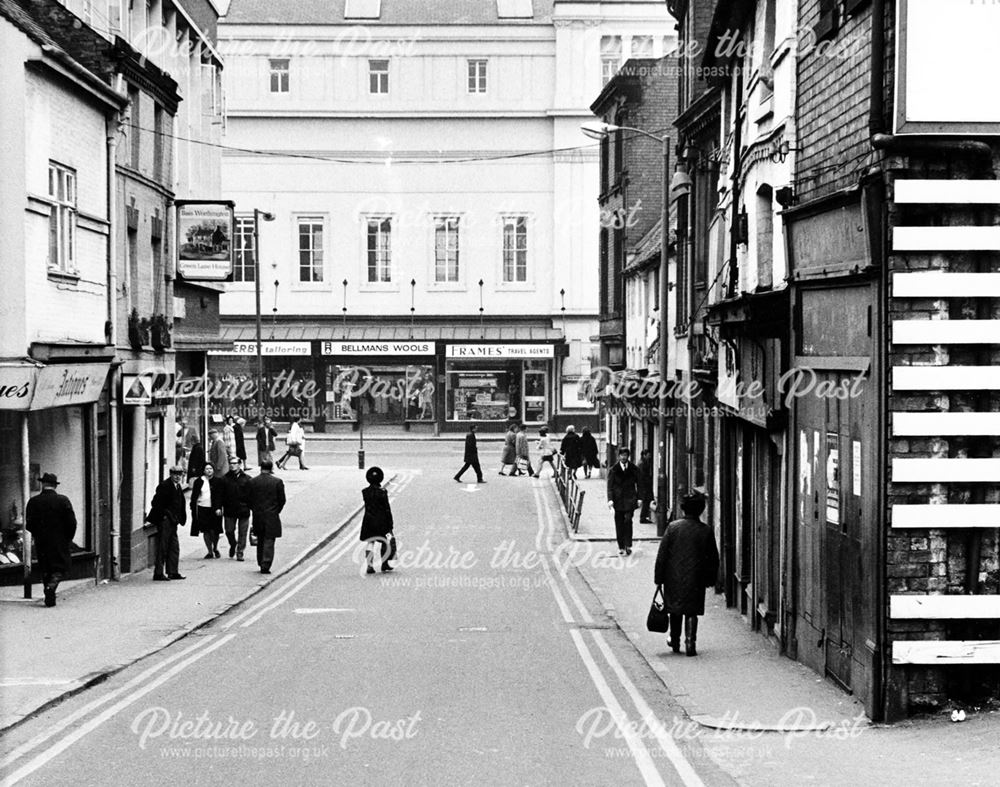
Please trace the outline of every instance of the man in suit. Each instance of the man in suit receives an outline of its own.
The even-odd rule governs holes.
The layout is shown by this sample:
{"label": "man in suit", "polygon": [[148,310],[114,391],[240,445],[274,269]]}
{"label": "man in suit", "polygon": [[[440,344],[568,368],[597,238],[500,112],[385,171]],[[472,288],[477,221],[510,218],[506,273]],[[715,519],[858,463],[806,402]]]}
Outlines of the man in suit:
{"label": "man in suit", "polygon": [[632,550],[633,515],[638,503],[638,495],[639,473],[637,468],[630,460],[630,450],[622,447],[618,453],[618,461],[608,472],[607,489],[608,507],[614,510],[616,534],[620,555],[630,555]]}
{"label": "man in suit", "polygon": [[263,422],[257,431],[256,436],[258,465],[265,461],[272,461],[275,448],[275,440],[277,436],[277,431],[275,430],[269,417],[264,417]]}
{"label": "man in suit", "polygon": [[283,481],[273,475],[273,462],[265,460],[260,464],[260,474],[251,480],[248,488],[249,494],[249,506],[252,513],[252,522],[251,529],[257,540],[257,560],[261,574],[269,574],[274,556],[275,540],[282,535],[280,515],[286,501]]}
{"label": "man in suit", "polygon": [[454,478],[457,482],[461,483],[461,476],[471,467],[475,472],[477,476],[477,483],[486,483],[483,478],[482,472],[478,456],[478,451],[476,433],[477,425],[471,424],[465,439],[464,458],[464,463],[461,469]]}
{"label": "man in suit", "polygon": [[218,430],[213,428],[209,430],[209,446],[207,459],[213,466],[216,476],[221,479],[228,473],[229,467],[229,458],[230,454],[225,442]]}
{"label": "man in suit", "polygon": [[229,545],[229,558],[235,557],[240,562],[244,561],[244,555],[250,518],[249,495],[250,476],[244,472],[239,458],[230,456],[230,471],[222,480],[224,519],[224,529]]}
{"label": "man in suit", "polygon": [[639,485],[638,490],[639,498],[642,502],[640,514],[640,523],[647,524],[652,523],[651,516],[651,504],[654,494],[653,468],[651,454],[647,448],[640,452],[639,473]]}
{"label": "man in suit", "polygon": [[179,573],[179,543],[177,533],[178,527],[186,524],[187,514],[182,482],[185,472],[183,467],[178,465],[171,468],[169,477],[157,486],[151,505],[147,520],[158,527],[157,533],[155,563],[153,581],[182,580],[186,578]]}
{"label": "man in suit", "polygon": [[70,547],[77,527],[77,522],[71,502],[66,496],[57,493],[58,480],[56,474],[46,473],[41,478],[42,492],[28,501],[25,511],[26,529],[34,537],[38,566],[42,576],[45,606],[53,608],[56,604],[56,590],[63,575],[69,572],[71,565]]}

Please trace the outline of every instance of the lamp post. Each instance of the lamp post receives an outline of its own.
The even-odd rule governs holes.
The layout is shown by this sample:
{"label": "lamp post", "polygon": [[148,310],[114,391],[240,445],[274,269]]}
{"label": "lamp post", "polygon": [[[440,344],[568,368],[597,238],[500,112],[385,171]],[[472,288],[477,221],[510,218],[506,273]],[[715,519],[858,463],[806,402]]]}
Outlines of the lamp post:
{"label": "lamp post", "polygon": [[[669,206],[671,201],[670,138],[666,132],[661,136],[637,128],[615,125],[596,121],[582,124],[581,129],[585,135],[593,139],[602,139],[617,131],[629,131],[660,142],[663,162],[661,216],[661,245],[660,256],[658,358],[661,385],[666,381],[668,360],[669,329],[667,323],[667,304],[669,291],[668,272],[669,228]],[[658,443],[659,465],[657,477],[657,535],[663,536],[668,520],[667,503],[668,498],[667,477],[667,422],[665,402],[661,400],[658,404]]]}
{"label": "lamp post", "polygon": [[481,339],[485,339],[484,318],[483,293],[484,280],[480,279],[478,282],[479,290],[479,298],[480,302],[479,309],[481,334]]}
{"label": "lamp post", "polygon": [[259,228],[259,223],[261,219],[268,222],[273,221],[276,217],[271,213],[254,208],[253,234],[254,250],[255,316],[256,358],[257,392],[257,417],[258,423],[262,423],[264,408],[264,398],[263,394],[264,384],[262,355],[261,296],[261,278]]}

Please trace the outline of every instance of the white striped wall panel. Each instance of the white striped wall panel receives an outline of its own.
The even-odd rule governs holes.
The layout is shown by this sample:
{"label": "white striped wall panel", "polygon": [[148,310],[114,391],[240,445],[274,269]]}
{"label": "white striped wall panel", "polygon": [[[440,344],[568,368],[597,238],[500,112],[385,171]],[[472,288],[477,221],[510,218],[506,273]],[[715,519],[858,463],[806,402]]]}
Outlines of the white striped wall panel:
{"label": "white striped wall panel", "polygon": [[981,344],[1000,343],[1000,320],[922,320],[895,320],[892,324],[892,338],[894,344]]}
{"label": "white striped wall panel", "polygon": [[943,227],[897,227],[893,229],[893,249],[898,252],[915,251],[1000,251],[1000,227],[964,226],[945,226]]}
{"label": "white striped wall panel", "polygon": [[1000,390],[1000,367],[996,366],[897,366],[892,368],[892,390],[897,391],[911,390],[930,391],[959,390]]}
{"label": "white striped wall panel", "polygon": [[1000,595],[903,595],[890,595],[890,617],[894,619],[1000,619]]}
{"label": "white striped wall panel", "polygon": [[935,664],[940,665],[963,664],[993,664],[1000,663],[1000,641],[986,640],[961,641],[956,640],[939,640],[935,641],[895,641],[892,645],[892,659],[894,664]]}
{"label": "white striped wall panel", "polygon": [[945,412],[941,413],[893,412],[892,417],[892,431],[894,436],[1000,436],[1000,412]]}
{"label": "white striped wall panel", "polygon": [[937,482],[984,483],[1000,483],[1000,459],[986,458],[897,458],[892,460],[892,482],[897,483],[933,483]]}
{"label": "white striped wall panel", "polygon": [[967,297],[1000,297],[1000,273],[956,273],[936,272],[918,272],[894,273],[892,277],[892,293],[894,297],[946,298]]}
{"label": "white striped wall panel", "polygon": [[950,528],[1000,528],[1000,504],[893,504],[892,509],[892,518],[891,523],[893,529]]}
{"label": "white striped wall panel", "polygon": [[925,180],[896,180],[895,186],[894,202],[902,204],[1000,204],[1000,180],[955,180],[927,179]]}

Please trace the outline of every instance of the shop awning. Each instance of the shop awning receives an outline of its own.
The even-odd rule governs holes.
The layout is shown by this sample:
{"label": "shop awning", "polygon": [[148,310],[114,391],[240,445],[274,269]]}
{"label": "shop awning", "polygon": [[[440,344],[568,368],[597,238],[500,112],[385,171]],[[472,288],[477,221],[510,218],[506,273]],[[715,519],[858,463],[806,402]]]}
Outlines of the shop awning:
{"label": "shop awning", "polygon": [[[336,325],[304,322],[265,325],[261,335],[263,341],[332,341],[377,342],[417,340],[444,342],[560,342],[564,340],[562,331],[540,322],[515,322],[499,325],[486,323],[481,329],[478,324],[432,323],[418,323],[411,329],[408,324]],[[257,338],[254,324],[229,324],[221,325],[220,337],[224,342],[245,341],[253,342]]]}
{"label": "shop awning", "polygon": [[98,400],[104,387],[110,367],[110,363],[52,364],[39,364],[28,361],[16,360],[0,362],[0,410],[37,410],[92,403]]}

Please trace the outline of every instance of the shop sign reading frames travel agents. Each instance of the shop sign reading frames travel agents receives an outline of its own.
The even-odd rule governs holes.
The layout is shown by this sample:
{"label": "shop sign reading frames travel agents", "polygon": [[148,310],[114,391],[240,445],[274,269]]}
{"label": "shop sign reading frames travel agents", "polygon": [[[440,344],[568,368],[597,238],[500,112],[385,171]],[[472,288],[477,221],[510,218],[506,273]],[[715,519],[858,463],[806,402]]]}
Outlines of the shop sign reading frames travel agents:
{"label": "shop sign reading frames travel agents", "polygon": [[446,348],[446,357],[454,359],[511,358],[554,358],[553,344],[520,345],[492,344],[478,344],[456,345],[448,344]]}
{"label": "shop sign reading frames travel agents", "polygon": [[233,270],[233,251],[234,203],[230,201],[207,201],[191,200],[176,202],[177,232],[177,259],[176,266],[178,276],[189,281],[224,281],[231,278]]}

